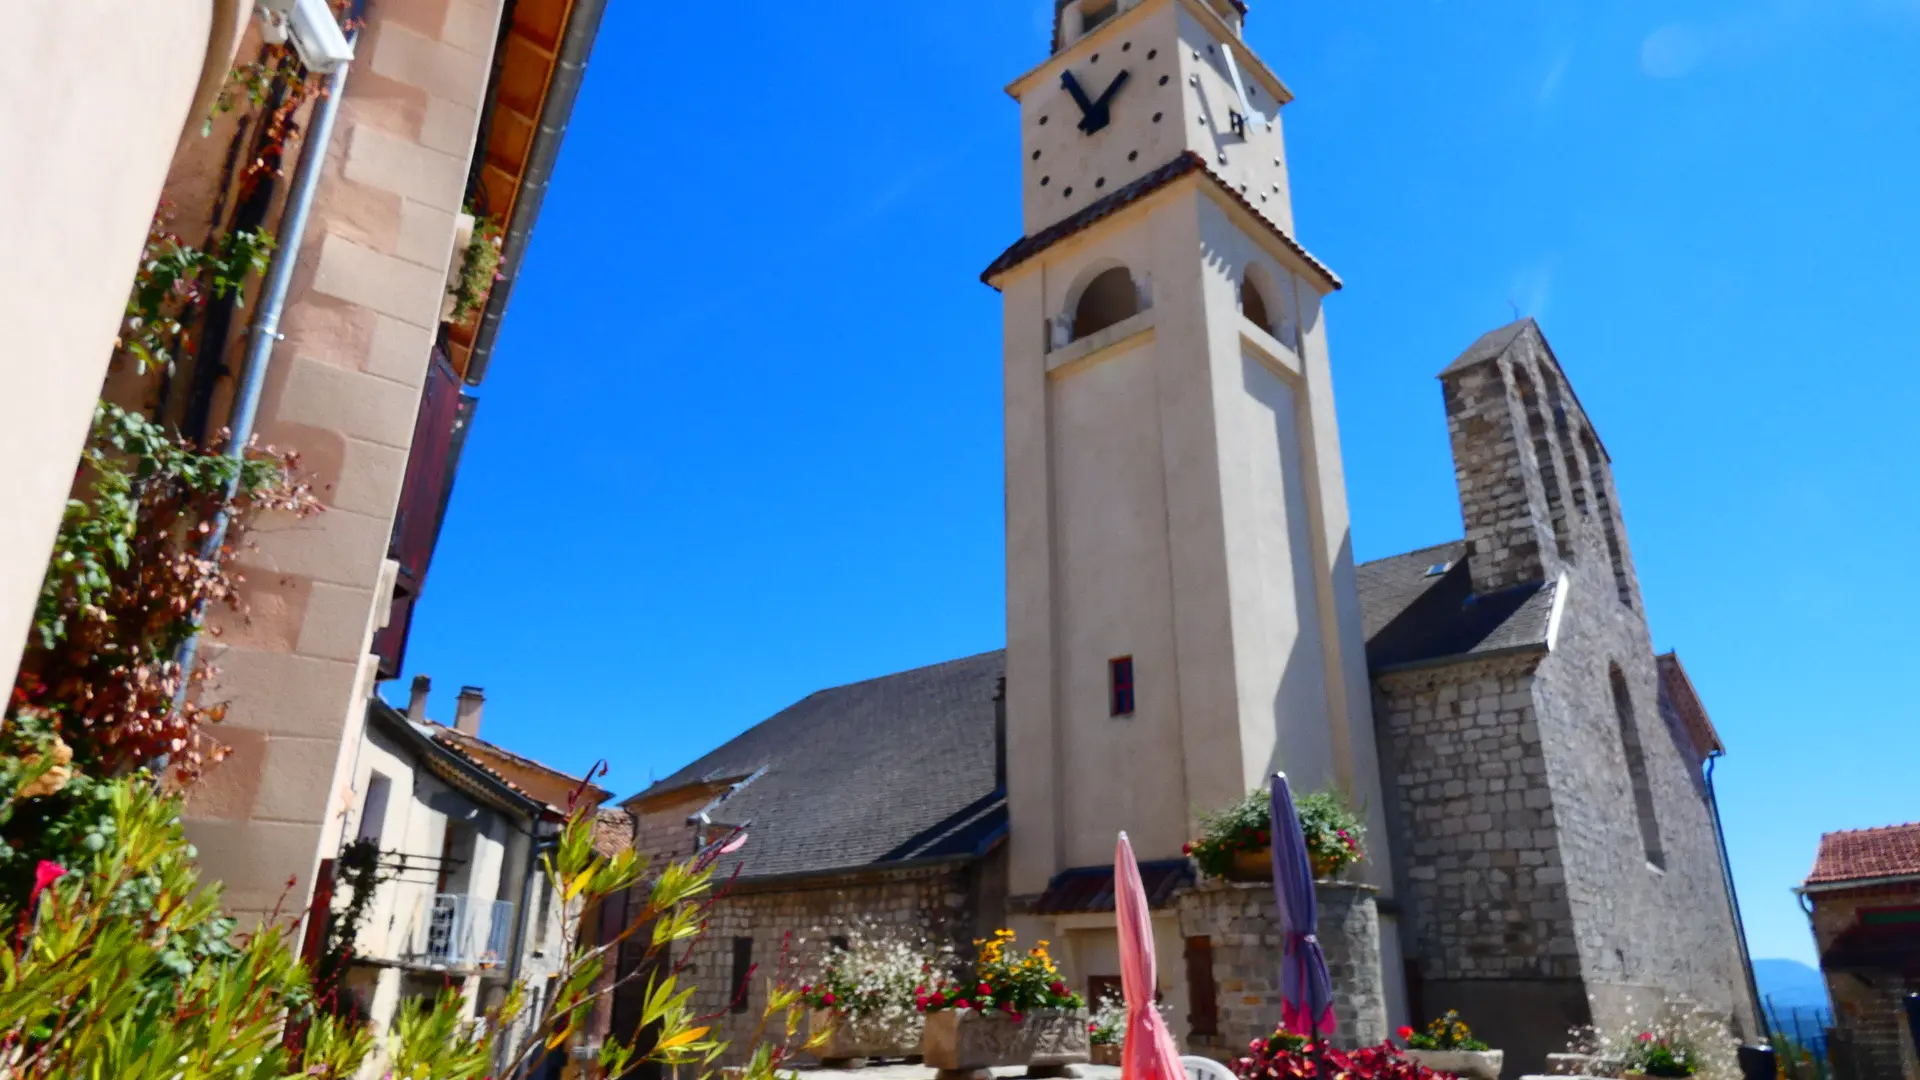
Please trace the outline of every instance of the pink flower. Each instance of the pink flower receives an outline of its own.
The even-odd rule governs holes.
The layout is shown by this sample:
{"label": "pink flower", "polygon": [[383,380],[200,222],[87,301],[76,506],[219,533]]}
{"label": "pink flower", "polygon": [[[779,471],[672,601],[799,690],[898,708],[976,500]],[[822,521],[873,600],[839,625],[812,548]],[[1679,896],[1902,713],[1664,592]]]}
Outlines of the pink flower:
{"label": "pink flower", "polygon": [[55,862],[42,859],[36,867],[34,881],[29,898],[29,909],[37,901],[41,894],[57,880],[68,872],[64,867]]}
{"label": "pink flower", "polygon": [[1639,1041],[1644,1042],[1649,1042],[1654,1038],[1650,1032],[1643,1032],[1638,1037]]}
{"label": "pink flower", "polygon": [[835,995],[830,991],[822,995],[822,1004],[828,1006],[834,1005],[836,1001]]}

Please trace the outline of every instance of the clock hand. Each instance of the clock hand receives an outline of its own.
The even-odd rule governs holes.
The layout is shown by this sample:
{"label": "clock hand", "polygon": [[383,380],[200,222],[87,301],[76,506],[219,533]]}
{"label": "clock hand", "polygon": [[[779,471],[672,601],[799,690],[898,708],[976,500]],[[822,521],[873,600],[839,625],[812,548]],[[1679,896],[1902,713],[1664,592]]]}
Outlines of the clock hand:
{"label": "clock hand", "polygon": [[1070,71],[1062,71],[1062,85],[1071,95],[1083,114],[1089,114],[1095,109],[1076,79]]}
{"label": "clock hand", "polygon": [[1129,71],[1122,70],[1094,104],[1095,109],[1105,110],[1115,95],[1129,77]]}

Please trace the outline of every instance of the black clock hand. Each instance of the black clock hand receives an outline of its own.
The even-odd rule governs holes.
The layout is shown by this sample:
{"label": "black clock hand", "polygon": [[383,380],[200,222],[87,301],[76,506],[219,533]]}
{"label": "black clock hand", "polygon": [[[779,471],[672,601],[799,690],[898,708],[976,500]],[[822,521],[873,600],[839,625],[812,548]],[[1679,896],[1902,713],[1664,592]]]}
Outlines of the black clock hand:
{"label": "black clock hand", "polygon": [[1105,110],[1115,95],[1129,77],[1129,71],[1122,70],[1094,104],[1095,109]]}
{"label": "black clock hand", "polygon": [[1090,115],[1096,107],[1089,100],[1070,70],[1062,72],[1062,85],[1070,94],[1084,115]]}

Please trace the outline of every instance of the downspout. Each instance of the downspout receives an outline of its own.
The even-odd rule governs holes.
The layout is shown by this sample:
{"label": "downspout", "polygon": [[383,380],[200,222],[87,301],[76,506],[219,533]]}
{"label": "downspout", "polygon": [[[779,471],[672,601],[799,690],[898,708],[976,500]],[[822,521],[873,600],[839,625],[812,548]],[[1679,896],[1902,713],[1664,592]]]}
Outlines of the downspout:
{"label": "downspout", "polygon": [[[260,307],[251,328],[229,427],[232,432],[226,455],[237,461],[244,460],[254,430],[275,343],[281,338],[278,328],[284,312],[349,73],[350,63],[339,66],[328,78],[323,96],[315,106],[288,191],[288,202],[281,219],[280,245],[265,279]],[[205,613],[204,602],[194,613],[194,631],[177,654],[183,678],[174,700],[176,710],[185,701],[192,684],[189,676],[196,660]],[[231,523],[231,513],[224,507],[216,516],[213,527],[201,549],[201,559],[213,560],[223,545]],[[238,475],[226,491],[226,502],[230,504],[238,489]],[[350,47],[356,44],[360,34],[357,27],[346,36]]]}
{"label": "downspout", "polygon": [[482,383],[508,301],[552,175],[606,5],[606,0],[575,0],[556,53],[554,70],[528,154],[528,163],[503,242],[503,254],[498,280],[490,291],[471,347],[465,381],[471,387]]}
{"label": "downspout", "polygon": [[1760,1030],[1754,1034],[1755,1038],[1764,1037],[1770,1029],[1770,1022],[1764,1010],[1755,977],[1742,915],[1732,874],[1713,779],[1715,764],[1725,751],[1716,749],[1707,756],[1704,778],[1725,888],[1738,939],[1745,982]]}

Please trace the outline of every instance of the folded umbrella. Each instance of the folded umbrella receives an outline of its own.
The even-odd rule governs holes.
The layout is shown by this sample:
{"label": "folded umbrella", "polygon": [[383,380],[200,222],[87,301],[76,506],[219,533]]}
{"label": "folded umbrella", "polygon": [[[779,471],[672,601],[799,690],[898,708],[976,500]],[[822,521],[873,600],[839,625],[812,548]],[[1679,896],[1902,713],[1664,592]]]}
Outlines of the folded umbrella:
{"label": "folded umbrella", "polygon": [[1114,882],[1115,908],[1123,994],[1127,1015],[1122,1052],[1122,1080],[1184,1080],[1184,1071],[1175,1043],[1155,1004],[1156,978],[1151,915],[1138,865],[1126,834],[1121,832],[1117,843]]}
{"label": "folded umbrella", "polygon": [[1322,949],[1316,937],[1317,907],[1312,871],[1306,843],[1285,775],[1276,773],[1271,784],[1271,851],[1274,889],[1283,935],[1280,981],[1282,996],[1282,1027],[1308,1037],[1334,1031],[1331,982]]}

